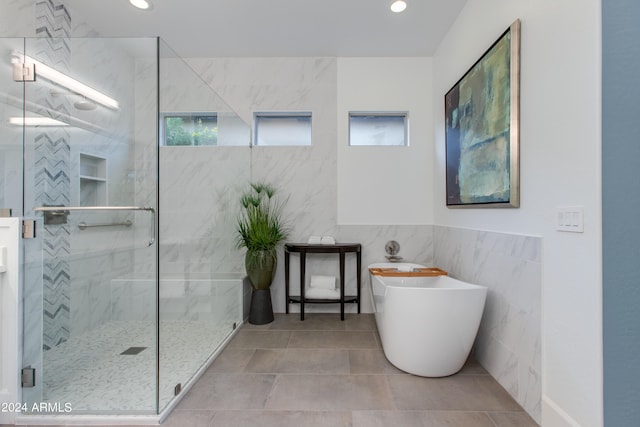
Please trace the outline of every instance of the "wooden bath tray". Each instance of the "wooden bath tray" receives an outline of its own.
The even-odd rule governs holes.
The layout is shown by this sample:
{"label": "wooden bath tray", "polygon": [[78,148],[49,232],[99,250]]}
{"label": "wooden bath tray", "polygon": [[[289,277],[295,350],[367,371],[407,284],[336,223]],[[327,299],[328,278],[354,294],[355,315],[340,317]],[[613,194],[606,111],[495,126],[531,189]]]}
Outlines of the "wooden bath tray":
{"label": "wooden bath tray", "polygon": [[399,271],[395,268],[369,268],[370,273],[374,275],[392,277],[426,277],[435,276],[448,275],[448,273],[441,269],[433,267],[426,268],[415,268],[412,272],[403,271]]}

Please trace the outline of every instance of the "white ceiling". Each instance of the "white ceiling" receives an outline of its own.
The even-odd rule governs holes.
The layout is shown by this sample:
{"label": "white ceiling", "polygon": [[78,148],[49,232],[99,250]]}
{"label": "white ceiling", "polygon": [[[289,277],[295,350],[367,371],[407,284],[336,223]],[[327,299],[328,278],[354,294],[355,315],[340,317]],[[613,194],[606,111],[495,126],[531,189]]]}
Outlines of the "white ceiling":
{"label": "white ceiling", "polygon": [[467,0],[406,0],[408,7],[403,13],[397,14],[389,10],[391,0],[153,0],[153,10],[141,11],[130,6],[128,0],[66,0],[74,26],[82,22],[88,23],[79,30],[94,29],[101,36],[161,36],[181,57],[259,57],[290,56],[338,56],[343,57],[362,56],[431,56]]}

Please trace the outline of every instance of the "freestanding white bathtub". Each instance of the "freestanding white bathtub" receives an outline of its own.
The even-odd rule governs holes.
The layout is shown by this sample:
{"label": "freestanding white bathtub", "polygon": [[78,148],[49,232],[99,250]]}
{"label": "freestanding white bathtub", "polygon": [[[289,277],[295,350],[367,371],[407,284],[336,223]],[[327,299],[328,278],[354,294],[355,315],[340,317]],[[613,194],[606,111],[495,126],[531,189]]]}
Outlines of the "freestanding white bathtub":
{"label": "freestanding white bathtub", "polygon": [[[446,275],[430,277],[410,277],[402,274],[392,277],[371,274],[371,268],[395,269],[400,265],[396,263],[378,263],[369,266],[372,301],[375,312],[375,317],[385,355],[390,362],[401,370],[420,376],[431,377],[441,377],[455,374],[462,368],[469,354],[476,336],[484,308],[487,287],[466,283],[452,278]],[[400,270],[411,268],[425,268],[421,264],[402,263]]]}

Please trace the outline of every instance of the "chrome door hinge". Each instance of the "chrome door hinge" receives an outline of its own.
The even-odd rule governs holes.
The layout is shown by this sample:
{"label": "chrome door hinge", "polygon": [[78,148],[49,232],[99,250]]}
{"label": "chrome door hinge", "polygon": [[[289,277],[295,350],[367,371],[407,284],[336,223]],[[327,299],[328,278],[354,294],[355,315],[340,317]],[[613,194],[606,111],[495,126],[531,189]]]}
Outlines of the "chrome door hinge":
{"label": "chrome door hinge", "polygon": [[14,81],[19,82],[32,82],[36,81],[35,64],[13,63],[13,77]]}
{"label": "chrome door hinge", "polygon": [[22,369],[21,372],[21,384],[23,388],[26,388],[35,387],[35,368],[31,368],[30,366],[27,367]]}
{"label": "chrome door hinge", "polygon": [[22,223],[22,238],[27,239],[32,239],[36,237],[36,221],[34,220],[23,220]]}

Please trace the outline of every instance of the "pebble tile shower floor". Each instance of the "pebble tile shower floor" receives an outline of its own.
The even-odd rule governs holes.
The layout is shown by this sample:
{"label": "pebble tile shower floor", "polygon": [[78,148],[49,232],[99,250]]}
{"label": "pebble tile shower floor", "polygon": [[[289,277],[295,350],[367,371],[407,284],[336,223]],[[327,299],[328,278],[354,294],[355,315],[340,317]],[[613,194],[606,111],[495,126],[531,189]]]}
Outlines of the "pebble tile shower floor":
{"label": "pebble tile shower floor", "polygon": [[397,427],[533,427],[538,426],[494,379],[479,365],[470,360],[458,375],[437,379],[417,377],[398,370],[385,359],[377,333],[373,314],[347,314],[344,323],[337,314],[308,314],[302,323],[298,314],[282,315],[270,324],[261,326],[245,324],[234,338],[163,423],[164,427],[360,427],[392,426]]}
{"label": "pebble tile shower floor", "polygon": [[[137,322],[111,321],[87,334],[75,337],[44,353],[45,372],[43,402],[70,402],[74,412],[92,412],[145,411],[152,414],[156,409],[156,326],[154,322]],[[160,372],[164,379],[160,383],[162,399],[165,405],[172,397],[174,385],[187,380],[196,372],[211,353],[211,345],[201,343],[221,343],[231,330],[223,329],[214,322],[176,321],[163,321],[160,326],[161,338],[161,355]]]}

